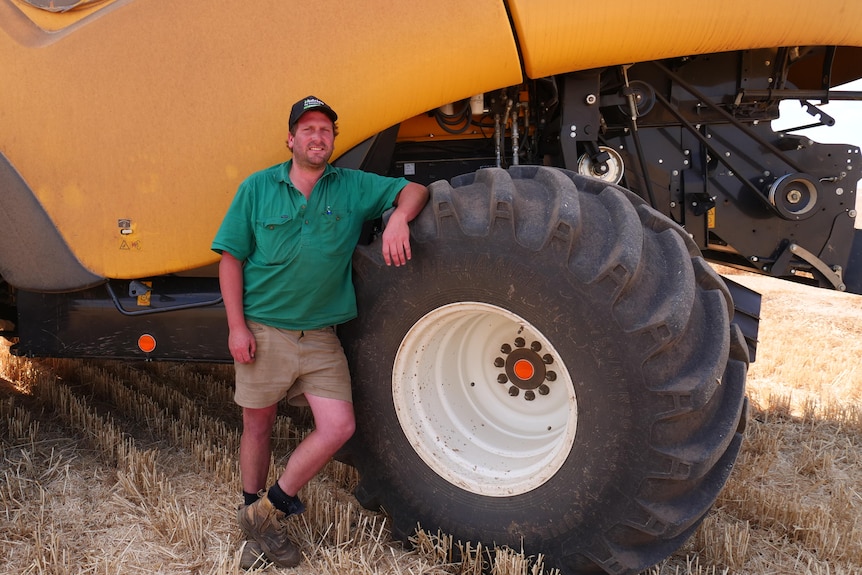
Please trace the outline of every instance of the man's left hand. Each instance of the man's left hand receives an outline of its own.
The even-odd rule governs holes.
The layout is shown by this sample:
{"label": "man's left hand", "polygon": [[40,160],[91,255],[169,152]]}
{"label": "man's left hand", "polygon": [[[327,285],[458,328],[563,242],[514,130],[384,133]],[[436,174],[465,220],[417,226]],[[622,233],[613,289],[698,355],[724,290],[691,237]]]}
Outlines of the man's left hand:
{"label": "man's left hand", "polygon": [[409,238],[410,235],[408,223],[405,217],[400,214],[396,211],[391,216],[382,235],[382,254],[386,264],[398,266],[406,264],[412,257]]}

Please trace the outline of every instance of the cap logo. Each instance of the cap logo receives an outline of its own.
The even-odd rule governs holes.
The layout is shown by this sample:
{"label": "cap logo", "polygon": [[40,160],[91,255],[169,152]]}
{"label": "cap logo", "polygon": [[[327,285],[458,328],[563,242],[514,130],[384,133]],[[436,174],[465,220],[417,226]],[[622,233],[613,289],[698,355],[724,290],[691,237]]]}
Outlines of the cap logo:
{"label": "cap logo", "polygon": [[315,96],[311,95],[296,102],[291,109],[288,125],[292,128],[303,114],[312,110],[319,110],[331,119],[333,123],[337,120],[337,114],[324,102]]}

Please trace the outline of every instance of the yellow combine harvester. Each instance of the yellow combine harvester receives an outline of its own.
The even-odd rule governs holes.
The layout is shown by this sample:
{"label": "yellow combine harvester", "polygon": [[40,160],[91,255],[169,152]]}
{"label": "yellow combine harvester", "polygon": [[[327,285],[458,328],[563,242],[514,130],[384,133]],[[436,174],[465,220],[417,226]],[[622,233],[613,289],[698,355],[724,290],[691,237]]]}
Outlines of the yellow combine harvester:
{"label": "yellow combine harvester", "polygon": [[772,130],[781,101],[800,101],[811,114],[811,126],[834,122],[818,105],[837,99],[862,100],[860,93],[833,89],[862,75],[862,2],[825,0],[816,6],[796,0],[730,0],[694,6],[685,1],[477,0],[318,2],[90,0],[0,0],[0,320],[18,355],[204,361],[229,360],[211,240],[242,178],[284,159],[289,105],[310,93],[322,98],[340,113],[337,164],[430,183],[432,199],[412,227],[415,259],[406,267],[386,270],[375,244],[383,222],[371,222],[353,260],[360,317],[339,329],[353,372],[358,429],[348,455],[363,477],[356,494],[364,505],[387,510],[397,535],[407,538],[418,524],[466,539],[542,553],[565,573],[636,573],[671,554],[695,531],[725,482],[738,452],[746,417],[744,379],[756,343],[759,296],[718,276],[705,260],[834,289],[862,292],[861,245],[854,228],[859,148],[814,143],[794,129]]}

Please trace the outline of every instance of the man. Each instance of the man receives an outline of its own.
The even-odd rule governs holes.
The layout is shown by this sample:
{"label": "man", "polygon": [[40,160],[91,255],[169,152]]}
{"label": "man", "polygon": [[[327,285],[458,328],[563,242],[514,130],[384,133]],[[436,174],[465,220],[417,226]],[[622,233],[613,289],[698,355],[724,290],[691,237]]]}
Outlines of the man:
{"label": "man", "polygon": [[[287,144],[293,159],[251,175],[240,186],[211,247],[220,254],[219,279],[229,327],[229,345],[236,371],[235,401],[243,408],[243,429],[240,447],[240,470],[245,504],[237,514],[252,553],[258,548],[279,567],[297,566],[301,557],[297,546],[284,536],[284,519],[305,509],[297,494],[351,436],[355,427],[347,362],[333,327],[357,316],[351,273],[352,254],[364,221],[376,218],[395,205],[382,236],[384,263],[400,267],[411,258],[408,223],[421,211],[429,195],[426,187],[400,178],[388,178],[356,170],[338,169],[329,164],[337,131],[337,114],[322,101],[310,95],[291,107]],[[279,401],[286,396],[291,405],[309,405],[316,427],[294,450],[277,482],[263,493],[270,463],[270,439]]]}

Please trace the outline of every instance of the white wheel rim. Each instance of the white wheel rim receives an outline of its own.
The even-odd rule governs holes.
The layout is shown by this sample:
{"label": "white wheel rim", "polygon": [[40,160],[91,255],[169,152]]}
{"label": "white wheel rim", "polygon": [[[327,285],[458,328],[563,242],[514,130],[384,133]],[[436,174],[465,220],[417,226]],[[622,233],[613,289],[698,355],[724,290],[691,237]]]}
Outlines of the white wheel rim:
{"label": "white wheel rim", "polygon": [[[451,484],[480,495],[502,497],[526,493],[547,482],[563,465],[574,443],[577,421],[577,402],[569,372],[552,343],[528,322],[503,308],[478,302],[461,302],[443,306],[426,314],[406,334],[395,357],[392,381],[393,400],[401,427],[416,452],[431,469]],[[508,381],[500,384],[501,373]],[[528,380],[517,377],[533,374]]]}

